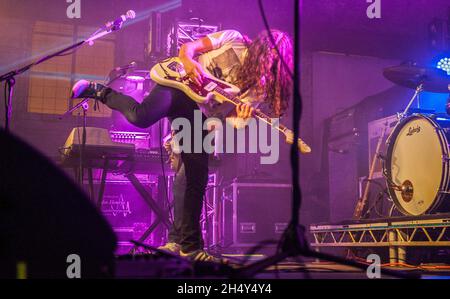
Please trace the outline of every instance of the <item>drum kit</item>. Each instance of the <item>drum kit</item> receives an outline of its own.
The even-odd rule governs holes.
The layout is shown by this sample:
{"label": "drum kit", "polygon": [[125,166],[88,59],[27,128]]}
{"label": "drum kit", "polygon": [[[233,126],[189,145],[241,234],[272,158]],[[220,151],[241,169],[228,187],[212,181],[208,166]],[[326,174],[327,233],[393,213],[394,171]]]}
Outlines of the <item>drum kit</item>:
{"label": "drum kit", "polygon": [[437,93],[450,93],[450,77],[443,71],[436,69],[418,66],[411,64],[407,64],[384,69],[383,75],[389,80],[399,85],[416,90],[414,94],[403,112],[398,114],[398,119],[386,141],[386,152],[383,159],[383,173],[386,180],[389,195],[396,207],[402,214],[412,216],[450,212],[450,116],[446,115],[415,113],[409,113],[411,107],[418,98],[421,92],[425,91]]}

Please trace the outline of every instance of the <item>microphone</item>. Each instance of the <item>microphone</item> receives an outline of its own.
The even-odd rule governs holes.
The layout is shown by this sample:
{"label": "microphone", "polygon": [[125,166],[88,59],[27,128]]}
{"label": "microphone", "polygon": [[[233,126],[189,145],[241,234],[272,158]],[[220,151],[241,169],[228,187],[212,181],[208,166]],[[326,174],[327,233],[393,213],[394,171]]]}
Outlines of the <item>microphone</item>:
{"label": "microphone", "polygon": [[124,22],[128,19],[134,19],[136,16],[136,14],[134,10],[128,10],[125,15],[122,15],[117,19],[115,21],[106,23],[105,28],[108,32],[120,30]]}
{"label": "microphone", "polygon": [[137,65],[138,64],[134,61],[133,61],[128,64],[127,65],[114,68],[115,71],[119,71],[126,70],[133,68],[135,68]]}

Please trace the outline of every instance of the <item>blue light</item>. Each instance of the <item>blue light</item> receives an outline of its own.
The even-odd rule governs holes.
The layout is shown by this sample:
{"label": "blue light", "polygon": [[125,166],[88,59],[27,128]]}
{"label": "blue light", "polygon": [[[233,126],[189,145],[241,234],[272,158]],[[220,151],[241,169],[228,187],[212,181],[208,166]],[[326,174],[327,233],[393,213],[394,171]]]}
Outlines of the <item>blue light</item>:
{"label": "blue light", "polygon": [[449,57],[445,57],[441,59],[440,59],[436,66],[437,68],[442,70],[446,72],[447,72],[448,75],[450,75],[450,59]]}

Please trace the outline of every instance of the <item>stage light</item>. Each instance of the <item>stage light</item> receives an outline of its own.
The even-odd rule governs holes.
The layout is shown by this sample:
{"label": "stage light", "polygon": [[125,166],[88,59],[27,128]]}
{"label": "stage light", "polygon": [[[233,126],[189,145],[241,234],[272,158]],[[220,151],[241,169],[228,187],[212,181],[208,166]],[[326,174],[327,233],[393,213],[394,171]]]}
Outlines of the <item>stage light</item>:
{"label": "stage light", "polygon": [[437,68],[443,70],[443,71],[447,72],[448,75],[450,75],[450,57],[445,57],[440,59],[436,66]]}
{"label": "stage light", "polygon": [[182,1],[180,0],[173,0],[157,6],[150,7],[150,8],[143,11],[138,11],[135,19],[133,19],[123,25],[123,28],[134,24],[150,18],[152,13],[155,12],[161,12],[161,13],[170,11],[171,10],[178,8],[182,6]]}

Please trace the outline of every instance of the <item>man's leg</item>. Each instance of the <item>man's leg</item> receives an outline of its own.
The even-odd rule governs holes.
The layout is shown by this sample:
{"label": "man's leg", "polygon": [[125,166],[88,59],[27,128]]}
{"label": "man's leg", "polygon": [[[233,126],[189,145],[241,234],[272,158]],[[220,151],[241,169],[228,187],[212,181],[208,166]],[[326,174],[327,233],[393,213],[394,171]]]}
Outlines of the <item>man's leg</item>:
{"label": "man's leg", "polygon": [[[200,217],[202,209],[202,205],[208,177],[208,154],[204,153],[192,153],[181,152],[181,158],[182,166],[176,177],[174,184],[174,212],[176,219],[174,228],[180,239],[181,250],[184,252],[192,252],[203,248],[203,243],[200,226]],[[200,134],[204,137],[207,133],[206,131],[196,132],[194,126],[196,112],[198,108],[197,104],[182,93],[173,95],[175,103],[171,120],[172,121],[177,118],[185,118],[190,122],[191,136],[192,140],[182,140],[182,142],[191,142],[191,149],[193,149],[193,143],[195,134]],[[202,117],[202,121],[206,119],[201,113]]]}
{"label": "man's leg", "polygon": [[105,104],[110,108],[121,112],[131,124],[141,128],[145,128],[149,127],[164,117],[170,117],[173,101],[174,93],[178,93],[174,89],[156,85],[148,96],[140,103],[128,96],[117,92],[108,88],[105,92],[102,101]]}
{"label": "man's leg", "polygon": [[146,97],[142,103],[139,103],[131,97],[118,92],[104,85],[84,80],[80,80],[73,86],[71,98],[93,98],[99,100],[110,108],[119,111],[126,117],[129,122],[138,127],[145,128],[149,127],[162,118],[171,116],[174,103],[173,99],[183,93],[175,89],[157,85],[153,88],[149,96]]}
{"label": "man's leg", "polygon": [[208,154],[204,153],[182,153],[182,157],[185,169],[185,173],[186,183],[184,195],[181,223],[181,249],[183,253],[188,253],[204,249],[203,248],[203,242],[200,224],[200,219],[208,176]]}
{"label": "man's leg", "polygon": [[180,232],[182,223],[181,222],[183,214],[184,204],[184,198],[186,186],[185,168],[183,163],[179,170],[176,174],[172,189],[173,195],[173,204],[174,222],[169,231],[169,243],[175,243],[180,244],[181,242]]}

